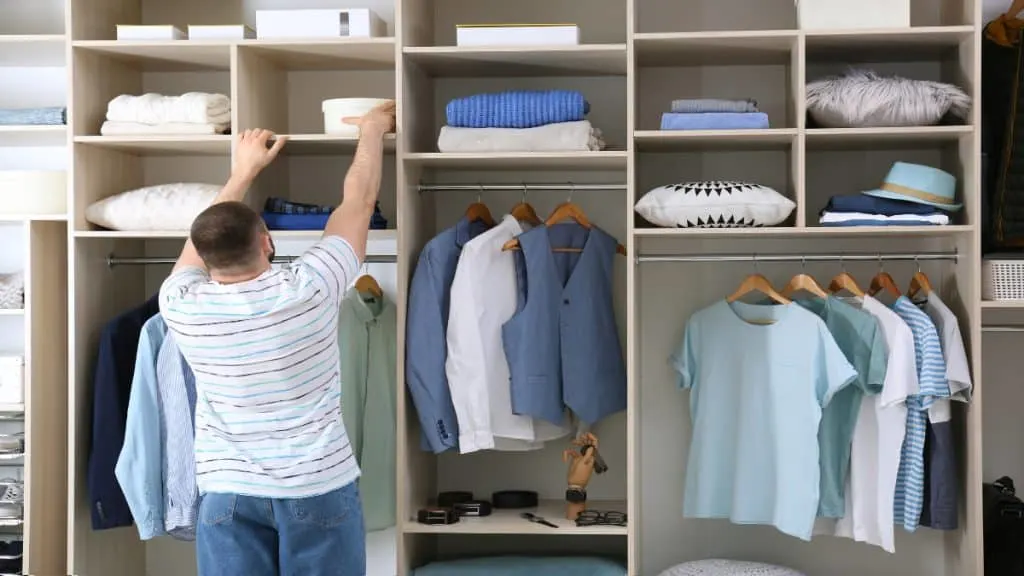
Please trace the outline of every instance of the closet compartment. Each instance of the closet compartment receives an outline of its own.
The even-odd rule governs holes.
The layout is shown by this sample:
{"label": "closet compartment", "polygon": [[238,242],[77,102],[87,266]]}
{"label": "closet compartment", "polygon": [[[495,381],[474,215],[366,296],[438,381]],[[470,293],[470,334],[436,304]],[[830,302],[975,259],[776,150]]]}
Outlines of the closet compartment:
{"label": "closet compartment", "polygon": [[691,32],[720,32],[731,35],[738,31],[763,30],[793,30],[797,28],[797,12],[794,2],[787,0],[768,0],[753,6],[742,0],[685,0],[667,3],[656,0],[634,0],[635,12],[635,32],[639,34],[650,33]]}
{"label": "closet compartment", "polygon": [[[853,133],[842,134],[838,131],[829,131],[820,135],[809,131],[807,135],[806,170],[806,195],[805,216],[807,227],[820,226],[820,214],[833,195],[847,195],[876,190],[881,187],[894,163],[901,162],[922,165],[942,170],[956,177],[956,203],[962,203],[963,207],[956,211],[945,212],[949,218],[949,225],[923,225],[911,226],[909,232],[920,234],[942,234],[968,231],[967,226],[980,221],[973,200],[978,193],[977,185],[970,180],[970,160],[962,155],[961,150],[970,147],[973,136],[960,131],[943,130],[929,134],[899,134],[870,130],[868,135]],[[845,232],[854,233],[880,229],[875,226],[852,226]]]}
{"label": "closet compartment", "polygon": [[[531,535],[505,533],[467,537],[460,535],[436,534],[415,536],[417,553],[409,566],[414,569],[436,562],[445,562],[471,558],[500,557],[595,557],[626,565],[626,538],[595,533],[587,537],[565,536],[558,530],[540,525],[537,531]],[[549,531],[546,535],[541,529]],[[505,568],[509,564],[500,564]]]}
{"label": "closet compartment", "polygon": [[[964,323],[968,322],[972,294],[964,290],[961,274],[969,267],[962,256],[972,244],[965,238],[928,238],[897,234],[852,240],[833,237],[809,240],[800,233],[786,238],[728,238],[698,239],[640,238],[635,246],[641,258],[635,270],[637,318],[644,328],[633,342],[639,386],[638,427],[639,510],[643,518],[639,553],[642,574],[655,574],[678,563],[708,558],[730,558],[784,565],[808,574],[834,574],[841,576],[872,573],[929,576],[975,573],[972,559],[962,557],[955,535],[921,527],[912,535],[896,527],[895,555],[860,542],[829,536],[815,536],[810,544],[785,535],[771,526],[746,526],[723,520],[685,518],[681,512],[693,426],[690,420],[690,393],[678,388],[678,376],[666,359],[679,348],[687,320],[696,312],[729,296],[750,273],[762,272],[778,290],[796,274],[806,272],[823,286],[844,269],[866,290],[879,269],[878,261],[841,260],[835,256],[883,254],[921,255],[920,260],[884,261],[882,265],[904,292],[918,267],[929,277],[933,287]],[[959,477],[979,460],[978,447],[967,442],[963,429],[969,426],[962,410],[954,411]],[[644,261],[649,256],[675,257],[687,255],[707,258],[700,262]],[[962,254],[958,262],[925,260],[923,254]],[[972,502],[974,487],[959,486],[960,501]],[[961,527],[971,522],[970,512],[960,515]],[[771,262],[766,258],[789,255],[788,262]],[[726,261],[726,255],[735,255],[746,261]],[[811,259],[814,254],[832,256],[822,261]],[[757,302],[757,294],[743,298],[745,302]]]}
{"label": "closet compartment", "polygon": [[[449,53],[498,50],[500,46],[483,48],[469,47],[456,48],[456,25],[537,25],[566,24],[579,26],[579,45],[621,44],[625,42],[628,3],[617,0],[600,0],[584,3],[568,0],[529,0],[513,4],[496,0],[401,0],[405,25],[402,31],[404,46],[435,47]],[[552,47],[549,43],[538,47],[548,52]],[[517,46],[509,50],[516,51],[530,49]]]}

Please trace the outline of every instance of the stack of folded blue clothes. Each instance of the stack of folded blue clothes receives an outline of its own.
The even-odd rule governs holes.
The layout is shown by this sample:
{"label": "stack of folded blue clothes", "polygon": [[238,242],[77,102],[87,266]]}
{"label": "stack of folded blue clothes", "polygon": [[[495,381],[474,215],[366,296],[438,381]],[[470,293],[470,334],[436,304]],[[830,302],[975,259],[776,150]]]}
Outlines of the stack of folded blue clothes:
{"label": "stack of folded blue clothes", "polygon": [[928,166],[904,162],[895,162],[880,187],[857,194],[832,196],[820,215],[819,223],[823,226],[900,226],[945,225],[950,223],[950,213],[958,211],[963,206],[955,201],[957,180],[955,176],[940,169]]}
{"label": "stack of folded blue clothes", "polygon": [[[324,230],[328,220],[335,207],[294,202],[270,196],[266,201],[262,215],[264,221],[269,230]],[[379,201],[377,202],[369,224],[369,230],[381,230],[387,228],[387,220],[381,213]]]}
{"label": "stack of folded blue clothes", "polygon": [[739,100],[717,99],[679,99],[672,102],[671,111],[662,115],[660,130],[725,130],[748,129],[769,129],[768,115],[759,111],[756,100],[750,99]]}
{"label": "stack of folded blue clothes", "polygon": [[65,125],[67,121],[67,109],[64,107],[42,107],[39,108],[0,109],[0,125],[9,126],[54,125]]}

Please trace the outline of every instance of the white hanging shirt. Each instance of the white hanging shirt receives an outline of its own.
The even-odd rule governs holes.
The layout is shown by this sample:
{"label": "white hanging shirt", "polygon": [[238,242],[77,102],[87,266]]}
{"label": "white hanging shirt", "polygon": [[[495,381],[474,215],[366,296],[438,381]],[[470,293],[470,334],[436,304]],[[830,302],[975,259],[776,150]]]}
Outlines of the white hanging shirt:
{"label": "white hanging shirt", "polygon": [[923,309],[934,323],[939,334],[941,346],[946,365],[946,377],[950,391],[950,399],[938,399],[933,404],[929,409],[929,422],[934,423],[948,422],[951,418],[950,400],[966,402],[970,401],[972,386],[970,368],[957,318],[933,291],[924,303]]}
{"label": "white hanging shirt", "polygon": [[879,322],[888,350],[887,368],[881,395],[863,397],[852,443],[850,473],[846,491],[846,514],[837,522],[835,534],[881,547],[891,553],[895,553],[894,536],[894,504],[896,483],[907,420],[906,397],[916,394],[919,388],[917,375],[913,334],[907,324],[895,313],[876,299],[867,295],[863,298],[862,309],[874,315]]}
{"label": "white hanging shirt", "polygon": [[446,373],[460,432],[459,445],[461,454],[490,449],[507,450],[528,450],[541,448],[544,441],[562,437],[569,433],[568,421],[560,427],[512,412],[509,369],[502,342],[502,325],[512,317],[517,308],[517,279],[513,252],[502,251],[502,245],[524,231],[514,216],[506,215],[501,222],[464,245],[451,288],[451,304],[448,321]]}

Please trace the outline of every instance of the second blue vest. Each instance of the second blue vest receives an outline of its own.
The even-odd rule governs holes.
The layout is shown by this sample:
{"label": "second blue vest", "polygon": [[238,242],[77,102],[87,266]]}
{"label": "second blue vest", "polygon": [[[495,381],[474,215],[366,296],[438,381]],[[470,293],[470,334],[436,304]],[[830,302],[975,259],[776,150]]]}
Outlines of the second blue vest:
{"label": "second blue vest", "polygon": [[[588,229],[574,222],[533,228],[518,237],[521,249],[516,255],[519,294],[516,313],[503,327],[503,343],[511,374],[512,411],[561,425],[565,406],[569,408],[583,421],[590,424],[626,408],[626,376],[612,302],[612,269],[618,241],[596,227]],[[552,247],[582,249],[582,252],[553,252]]]}

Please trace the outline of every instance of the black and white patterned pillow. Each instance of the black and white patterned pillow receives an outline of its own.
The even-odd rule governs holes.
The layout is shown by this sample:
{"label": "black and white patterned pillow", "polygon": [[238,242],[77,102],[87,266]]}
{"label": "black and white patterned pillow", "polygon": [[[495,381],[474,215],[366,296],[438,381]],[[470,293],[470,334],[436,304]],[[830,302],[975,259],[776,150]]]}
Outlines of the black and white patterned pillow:
{"label": "black and white patterned pillow", "polygon": [[659,186],[644,195],[635,205],[636,212],[653,224],[663,227],[680,227],[717,228],[774,226],[786,220],[795,208],[795,203],[771,188],[754,183],[734,181],[697,181]]}
{"label": "black and white patterned pillow", "polygon": [[710,559],[683,563],[670,568],[663,572],[658,576],[804,576],[801,572],[784,567],[761,563],[719,559]]}

